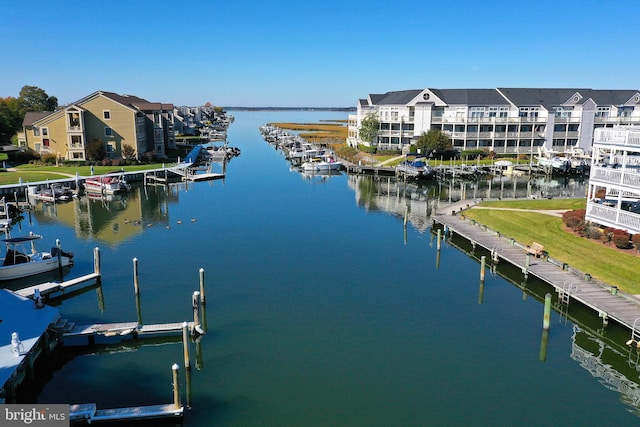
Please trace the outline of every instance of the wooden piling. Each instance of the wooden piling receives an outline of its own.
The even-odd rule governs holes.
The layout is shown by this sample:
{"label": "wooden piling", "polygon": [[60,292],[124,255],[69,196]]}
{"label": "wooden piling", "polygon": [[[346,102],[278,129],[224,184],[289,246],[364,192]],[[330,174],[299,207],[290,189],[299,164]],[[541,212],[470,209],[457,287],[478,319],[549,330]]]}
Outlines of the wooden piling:
{"label": "wooden piling", "polygon": [[438,229],[437,232],[437,244],[436,244],[438,252],[441,248],[441,229]]}
{"label": "wooden piling", "polygon": [[189,346],[188,329],[188,324],[185,320],[182,325],[183,339],[183,349],[184,361],[184,365],[186,369],[190,368]]}
{"label": "wooden piling", "polygon": [[404,217],[404,227],[406,227],[408,218],[408,213],[409,207],[407,206],[405,206]]}
{"label": "wooden piling", "polygon": [[204,275],[205,271],[203,267],[199,269],[200,289],[200,298],[202,305],[206,305],[205,288]]}
{"label": "wooden piling", "polygon": [[481,282],[484,282],[485,278],[486,259],[486,256],[482,255],[484,256],[481,256],[480,273],[480,278]]}
{"label": "wooden piling", "polygon": [[94,272],[98,275],[96,278],[96,282],[99,287],[101,284],[101,266],[100,251],[99,247],[95,247],[94,250]]}
{"label": "wooden piling", "polygon": [[179,372],[179,365],[174,363],[172,366],[173,380],[173,389],[174,405],[175,409],[179,409],[181,406],[180,398],[179,375],[178,370]]}
{"label": "wooden piling", "polygon": [[61,256],[61,247],[60,240],[56,239],[57,256],[59,280],[63,281],[63,270]]}
{"label": "wooden piling", "polygon": [[539,355],[539,359],[542,363],[546,361],[547,353],[548,338],[549,332],[548,330],[543,330],[540,349]]}
{"label": "wooden piling", "polygon": [[549,330],[550,326],[551,301],[552,297],[550,293],[547,293],[545,296],[544,310],[543,321],[543,329],[547,331]]}
{"label": "wooden piling", "polygon": [[138,259],[134,257],[133,260],[133,264],[134,284],[134,289],[136,297],[139,297],[140,292],[139,291],[139,285],[138,264]]}

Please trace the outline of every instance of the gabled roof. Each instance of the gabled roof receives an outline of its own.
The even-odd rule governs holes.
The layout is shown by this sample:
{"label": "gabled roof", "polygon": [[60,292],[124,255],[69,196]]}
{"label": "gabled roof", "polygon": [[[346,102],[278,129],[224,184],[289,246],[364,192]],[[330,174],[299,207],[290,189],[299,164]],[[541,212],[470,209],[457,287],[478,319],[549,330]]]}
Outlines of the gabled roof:
{"label": "gabled roof", "polygon": [[27,127],[32,125],[36,122],[54,113],[55,112],[27,112],[24,117],[22,125],[23,127]]}
{"label": "gabled roof", "polygon": [[[370,97],[375,104],[380,105],[405,105],[415,98],[415,97],[421,93],[423,89],[415,89],[413,90],[408,90],[388,92],[382,95],[370,95]],[[379,98],[376,103],[374,100],[374,96]]]}
{"label": "gabled roof", "polygon": [[618,106],[626,104],[636,94],[640,92],[637,90],[591,90],[589,95],[598,105],[603,106],[611,105],[614,106]]}
{"label": "gabled roof", "polygon": [[432,89],[428,89],[441,99],[441,100],[450,105],[457,104],[462,104],[471,106],[478,105],[508,105],[509,103],[497,90],[493,89]]}
{"label": "gabled roof", "polygon": [[577,92],[582,95],[584,100],[589,98],[590,89],[562,88],[498,88],[497,90],[507,98],[512,103],[516,106],[542,106],[548,110],[552,110],[554,106],[559,106],[570,100],[573,95]]}

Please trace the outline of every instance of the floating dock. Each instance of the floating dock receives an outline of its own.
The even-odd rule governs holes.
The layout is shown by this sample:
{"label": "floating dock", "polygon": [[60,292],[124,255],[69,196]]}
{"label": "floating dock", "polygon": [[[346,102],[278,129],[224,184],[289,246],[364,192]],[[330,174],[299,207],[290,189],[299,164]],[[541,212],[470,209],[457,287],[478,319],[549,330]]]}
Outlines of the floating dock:
{"label": "floating dock", "polygon": [[78,404],[70,405],[69,418],[73,423],[84,422],[88,424],[99,422],[112,421],[131,421],[149,419],[176,417],[183,417],[184,406],[177,407],[173,404],[166,404],[136,407],[120,408],[98,410],[95,403],[89,404]]}
{"label": "floating dock", "polygon": [[71,280],[60,282],[48,282],[14,291],[12,292],[20,296],[28,298],[33,298],[36,288],[43,297],[50,297],[59,292],[60,293],[64,294],[65,290],[75,287],[82,284],[89,285],[95,285],[99,284],[102,274],[94,272]]}
{"label": "floating dock", "polygon": [[[15,388],[27,377],[33,377],[35,361],[41,354],[51,352],[59,342],[55,334],[48,330],[49,326],[60,318],[60,314],[57,309],[50,307],[36,308],[34,301],[14,294],[8,290],[0,289],[0,403],[13,402],[15,395]],[[17,333],[17,340],[13,342],[13,333]]]}
{"label": "floating dock", "polygon": [[527,255],[526,246],[471,220],[465,219],[462,211],[476,204],[476,200],[464,200],[438,210],[433,219],[453,233],[457,234],[471,242],[474,247],[478,245],[486,249],[496,259],[503,259],[513,265],[520,268],[525,276],[532,275],[555,288],[561,300],[573,299],[594,310],[603,319],[604,325],[610,319],[631,330],[635,330],[640,318],[640,301],[637,297],[620,292],[617,287],[601,283],[590,276],[548,256],[537,258],[531,255]]}

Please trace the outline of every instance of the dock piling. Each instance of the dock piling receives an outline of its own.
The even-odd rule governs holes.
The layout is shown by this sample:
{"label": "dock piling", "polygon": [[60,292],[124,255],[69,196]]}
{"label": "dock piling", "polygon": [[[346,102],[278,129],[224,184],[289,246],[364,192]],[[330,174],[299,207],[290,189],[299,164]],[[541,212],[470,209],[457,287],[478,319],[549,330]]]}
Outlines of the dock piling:
{"label": "dock piling", "polygon": [[545,296],[544,310],[543,319],[543,329],[547,331],[549,330],[550,326],[551,301],[552,297],[550,293],[547,293]]}
{"label": "dock piling", "polygon": [[179,368],[178,364],[174,363],[172,366],[173,380],[173,389],[174,405],[175,409],[179,409],[181,406],[180,396],[179,377]]}
{"label": "dock piling", "polygon": [[441,229],[438,229],[437,232],[437,239],[436,246],[438,251],[440,251],[441,247]]}
{"label": "dock piling", "polygon": [[183,341],[183,350],[184,360],[185,364],[184,365],[186,369],[190,369],[189,343],[188,338],[188,324],[185,320],[182,325]]}
{"label": "dock piling", "polygon": [[192,298],[192,302],[194,321],[193,332],[192,330],[193,335],[203,335],[204,331],[201,326],[201,320],[200,316],[201,306],[200,291],[194,291]]}
{"label": "dock piling", "polygon": [[58,270],[59,280],[63,281],[63,271],[61,257],[61,247],[60,240],[56,239],[57,256]]}
{"label": "dock piling", "polygon": [[486,256],[482,255],[484,256],[481,256],[480,275],[480,278],[481,282],[484,282],[485,278],[486,258]]}
{"label": "dock piling", "polygon": [[[99,247],[95,247],[94,250],[94,273],[99,275],[101,274],[101,266],[100,251]],[[98,285],[100,285],[101,280],[100,276],[97,279]]]}
{"label": "dock piling", "polygon": [[202,305],[206,305],[205,289],[204,285],[205,285],[204,279],[204,275],[205,271],[203,267],[199,269],[200,289],[200,298]]}

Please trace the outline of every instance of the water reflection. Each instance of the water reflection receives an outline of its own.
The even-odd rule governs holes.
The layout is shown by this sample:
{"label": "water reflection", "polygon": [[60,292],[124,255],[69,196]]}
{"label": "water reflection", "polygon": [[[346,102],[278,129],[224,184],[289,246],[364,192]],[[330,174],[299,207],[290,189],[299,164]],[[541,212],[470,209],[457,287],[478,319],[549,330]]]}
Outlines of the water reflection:
{"label": "water reflection", "polygon": [[33,206],[31,215],[41,223],[56,221],[74,229],[77,237],[84,239],[91,238],[109,244],[116,244],[129,239],[144,232],[145,228],[153,226],[169,226],[169,205],[178,203],[180,190],[188,190],[184,184],[173,184],[157,186],[135,186],[127,193],[103,196],[99,195],[89,195],[80,197],[64,203],[52,203],[38,202]]}

